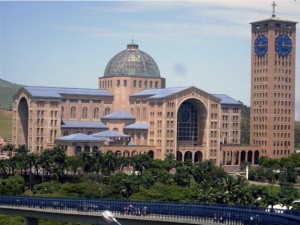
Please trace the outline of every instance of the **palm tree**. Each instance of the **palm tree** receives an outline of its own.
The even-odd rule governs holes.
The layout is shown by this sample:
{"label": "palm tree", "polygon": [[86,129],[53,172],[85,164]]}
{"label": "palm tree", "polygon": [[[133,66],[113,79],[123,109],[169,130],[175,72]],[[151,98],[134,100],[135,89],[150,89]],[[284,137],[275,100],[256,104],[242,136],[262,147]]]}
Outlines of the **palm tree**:
{"label": "palm tree", "polygon": [[4,150],[8,152],[8,156],[11,157],[12,157],[12,152],[14,151],[15,147],[13,144],[7,144],[3,147],[3,151]]}
{"label": "palm tree", "polygon": [[23,160],[27,158],[28,151],[29,152],[25,145],[20,145],[19,147],[14,149],[14,150],[16,153],[14,157],[16,162],[16,166],[21,169],[21,174],[24,170],[24,174],[26,174],[26,171],[28,167],[28,162],[25,160]]}
{"label": "palm tree", "polygon": [[53,161],[52,162],[51,169],[52,175],[56,177],[57,181],[64,175],[64,171],[66,168],[66,155],[64,150],[59,146],[54,146],[54,147],[50,152]]}
{"label": "palm tree", "polygon": [[97,175],[99,175],[99,174],[101,170],[101,166],[103,165],[104,157],[101,151],[99,150],[93,153],[94,169],[95,170]]}
{"label": "palm tree", "polygon": [[279,203],[279,193],[278,189],[274,186],[269,186],[267,187],[266,187],[263,193],[264,199],[263,197],[263,201],[267,206],[271,206],[272,211],[273,210],[273,206]]}
{"label": "palm tree", "polygon": [[166,167],[166,170],[169,171],[173,168],[175,168],[177,164],[177,160],[176,162],[174,155],[170,153],[166,155],[165,158],[164,163]]}
{"label": "palm tree", "polygon": [[5,160],[0,160],[0,164],[1,178],[3,178],[3,175],[6,174],[6,167],[7,161]]}
{"label": "palm tree", "polygon": [[108,174],[110,178],[111,172],[114,172],[115,171],[116,161],[116,156],[111,152],[107,152],[105,156],[104,157],[104,165],[106,165],[108,170]]}
{"label": "palm tree", "polygon": [[134,167],[135,171],[138,171],[140,176],[142,176],[142,175],[144,168],[148,168],[150,166],[152,158],[151,160],[151,157],[147,154],[141,154],[133,156],[132,161],[132,166]]}
{"label": "palm tree", "polygon": [[25,158],[23,160],[27,163],[25,164],[29,165],[30,181],[30,190],[32,190],[32,167],[36,164],[37,160],[37,158],[35,154],[32,153],[28,153],[30,154],[27,154]]}
{"label": "palm tree", "polygon": [[72,171],[75,176],[79,167],[80,168],[82,166],[83,166],[81,158],[78,156],[68,156],[66,160],[67,168],[70,168]]}
{"label": "palm tree", "polygon": [[89,173],[93,171],[93,167],[94,163],[93,158],[90,154],[91,153],[84,152],[82,153],[81,153],[80,157],[82,161],[82,164],[84,173]]}
{"label": "palm tree", "polygon": [[42,184],[44,181],[44,177],[46,173],[48,175],[51,170],[51,166],[50,166],[52,163],[51,150],[48,149],[44,151],[40,156],[40,164],[42,168]]}

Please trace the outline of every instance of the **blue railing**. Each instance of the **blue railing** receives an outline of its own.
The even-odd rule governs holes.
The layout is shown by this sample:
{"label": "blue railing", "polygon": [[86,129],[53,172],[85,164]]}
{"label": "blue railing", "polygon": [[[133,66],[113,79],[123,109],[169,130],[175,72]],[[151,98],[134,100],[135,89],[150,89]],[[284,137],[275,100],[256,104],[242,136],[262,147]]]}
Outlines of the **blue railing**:
{"label": "blue railing", "polygon": [[78,199],[60,198],[38,197],[14,196],[0,196],[0,205],[15,206],[21,207],[48,208],[60,210],[97,211],[110,210],[118,214],[141,216],[148,216],[155,215],[156,217],[165,216],[171,216],[175,219],[184,217],[188,219],[202,218],[202,220],[206,218],[215,220],[218,222],[229,224],[239,224],[284,225],[300,225],[300,211],[296,210],[272,210],[264,208],[252,206],[231,205],[209,204],[187,203],[148,202],[142,201],[136,201],[97,199]]}

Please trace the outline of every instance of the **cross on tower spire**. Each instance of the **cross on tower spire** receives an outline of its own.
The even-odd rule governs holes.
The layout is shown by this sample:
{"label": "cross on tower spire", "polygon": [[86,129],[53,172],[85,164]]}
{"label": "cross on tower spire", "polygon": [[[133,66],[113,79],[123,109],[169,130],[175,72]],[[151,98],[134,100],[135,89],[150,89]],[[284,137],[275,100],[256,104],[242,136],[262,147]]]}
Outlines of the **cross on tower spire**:
{"label": "cross on tower spire", "polygon": [[272,4],[271,4],[273,7],[272,17],[275,17],[276,16],[275,11],[275,7],[277,6],[274,0]]}

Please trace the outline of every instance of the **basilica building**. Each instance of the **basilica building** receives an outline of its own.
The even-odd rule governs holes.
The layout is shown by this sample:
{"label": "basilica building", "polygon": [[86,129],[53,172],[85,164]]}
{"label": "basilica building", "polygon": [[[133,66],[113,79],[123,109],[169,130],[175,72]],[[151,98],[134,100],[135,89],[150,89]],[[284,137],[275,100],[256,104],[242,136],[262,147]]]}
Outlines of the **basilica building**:
{"label": "basilica building", "polygon": [[[13,144],[18,145],[25,144],[32,153],[40,153],[59,144],[69,156],[77,155],[83,152],[92,152],[100,150],[104,153],[111,152],[118,156],[128,157],[137,154],[148,154],[154,159],[163,159],[170,153],[179,161],[191,160],[195,162],[206,160],[212,160],[218,165],[222,165],[229,155],[225,153],[227,145],[240,145],[241,103],[225,94],[211,94],[195,86],[179,87],[166,87],[166,79],[161,76],[159,68],[153,58],[148,54],[140,50],[138,44],[132,43],[127,45],[126,49],[118,53],[108,62],[103,76],[98,78],[98,89],[47,87],[23,86],[14,98],[13,107]],[[230,154],[230,160],[234,159],[233,164],[237,165],[246,158],[242,159],[238,149]],[[260,154],[256,153],[256,161]]]}
{"label": "basilica building", "polygon": [[205,160],[213,160],[216,165],[237,168],[244,162],[254,165],[258,164],[259,158],[264,155],[273,158],[287,157],[294,152],[295,91],[296,63],[296,26],[297,22],[278,18],[275,13],[276,3],[272,2],[273,10],[271,18],[260,20],[251,23],[251,85],[250,145],[240,145],[241,109],[241,103],[225,94],[211,94],[195,86],[179,87],[166,87],[166,79],[161,76],[159,68],[153,58],[148,54],[140,50],[138,45],[134,43],[128,44],[126,49],[115,55],[107,64],[103,76],[98,78],[98,89],[23,86],[13,99],[13,117],[12,140],[14,145],[25,145],[33,153],[40,153],[59,144],[69,156],[78,155],[83,152],[91,153],[100,150],[104,153],[111,152],[118,157],[128,157],[138,154],[148,154],[154,159],[163,159],[170,154],[178,161],[190,160],[194,163]]}

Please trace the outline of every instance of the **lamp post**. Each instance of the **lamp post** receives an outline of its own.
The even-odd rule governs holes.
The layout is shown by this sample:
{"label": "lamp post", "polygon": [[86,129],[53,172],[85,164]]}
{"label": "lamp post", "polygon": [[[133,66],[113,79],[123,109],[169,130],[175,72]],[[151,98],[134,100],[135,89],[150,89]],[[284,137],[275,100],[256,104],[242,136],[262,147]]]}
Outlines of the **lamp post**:
{"label": "lamp post", "polygon": [[106,210],[102,212],[102,215],[107,222],[112,223],[110,222],[115,222],[119,225],[121,225],[117,220],[112,212],[111,212],[107,210]]}

